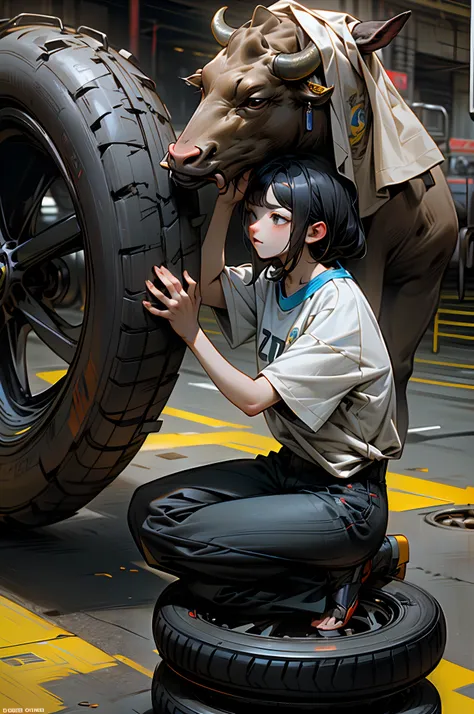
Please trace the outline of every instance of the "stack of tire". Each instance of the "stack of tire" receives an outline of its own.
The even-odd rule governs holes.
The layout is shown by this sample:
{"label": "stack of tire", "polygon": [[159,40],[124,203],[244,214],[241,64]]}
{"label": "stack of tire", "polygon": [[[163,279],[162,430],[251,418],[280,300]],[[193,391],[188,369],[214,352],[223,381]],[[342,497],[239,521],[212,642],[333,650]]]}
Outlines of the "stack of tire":
{"label": "stack of tire", "polygon": [[156,668],[152,689],[154,714],[288,714],[310,712],[325,714],[440,714],[442,710],[438,692],[426,678],[440,661],[446,644],[446,628],[443,613],[437,601],[422,589],[398,579],[369,582],[364,590],[358,609],[345,629],[322,634],[310,627],[310,618],[294,613],[286,617],[266,615],[260,622],[255,616],[246,618],[229,607],[223,607],[196,597],[191,588],[177,581],[164,590],[156,603],[153,620],[153,635],[162,661]]}

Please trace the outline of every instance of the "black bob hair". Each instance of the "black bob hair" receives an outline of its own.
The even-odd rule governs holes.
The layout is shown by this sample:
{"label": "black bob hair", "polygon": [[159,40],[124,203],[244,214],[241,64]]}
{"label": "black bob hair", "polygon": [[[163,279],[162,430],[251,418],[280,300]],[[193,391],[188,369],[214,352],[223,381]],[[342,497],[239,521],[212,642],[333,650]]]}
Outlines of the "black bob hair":
{"label": "black bob hair", "polygon": [[[271,160],[255,168],[252,172],[244,199],[241,203],[242,219],[246,240],[250,246],[253,266],[251,285],[265,269],[265,277],[273,281],[284,280],[297,264],[302,253],[308,228],[315,222],[323,221],[327,228],[326,237],[307,246],[314,261],[328,267],[335,267],[339,261],[363,257],[366,252],[366,240],[358,209],[356,188],[350,180],[340,176],[327,160],[317,157],[300,157],[291,153]],[[270,185],[280,205],[292,212],[289,248],[284,264],[279,257],[262,260],[250,243],[248,232],[249,220],[246,205],[251,204],[272,208],[265,199]]]}

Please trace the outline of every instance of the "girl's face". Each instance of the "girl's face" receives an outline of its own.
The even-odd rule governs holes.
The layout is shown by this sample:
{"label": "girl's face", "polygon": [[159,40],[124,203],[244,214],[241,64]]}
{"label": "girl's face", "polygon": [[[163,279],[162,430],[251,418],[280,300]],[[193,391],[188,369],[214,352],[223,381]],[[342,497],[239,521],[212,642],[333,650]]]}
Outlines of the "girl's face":
{"label": "girl's face", "polygon": [[253,246],[261,259],[270,259],[279,255],[283,261],[288,251],[290,240],[292,212],[280,206],[274,194],[272,187],[270,185],[266,197],[266,201],[272,208],[247,204],[249,215],[249,236]]}

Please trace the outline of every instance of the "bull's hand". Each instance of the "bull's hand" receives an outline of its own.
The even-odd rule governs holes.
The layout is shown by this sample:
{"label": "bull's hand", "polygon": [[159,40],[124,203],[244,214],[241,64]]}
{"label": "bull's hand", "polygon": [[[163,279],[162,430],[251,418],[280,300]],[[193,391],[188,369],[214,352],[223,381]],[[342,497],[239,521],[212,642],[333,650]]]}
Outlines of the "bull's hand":
{"label": "bull's hand", "polygon": [[251,171],[251,170],[245,172],[241,178],[230,182],[226,187],[220,190],[218,200],[220,204],[225,204],[233,207],[243,199],[245,195],[249,182]]}
{"label": "bull's hand", "polygon": [[194,281],[185,269],[183,275],[189,285],[187,294],[180,282],[167,268],[154,266],[154,271],[169,293],[169,297],[147,280],[146,285],[150,293],[156,297],[167,309],[162,311],[153,306],[147,301],[143,301],[143,305],[151,314],[168,319],[174,331],[189,345],[193,344],[200,329],[198,319],[201,298],[198,284]]}

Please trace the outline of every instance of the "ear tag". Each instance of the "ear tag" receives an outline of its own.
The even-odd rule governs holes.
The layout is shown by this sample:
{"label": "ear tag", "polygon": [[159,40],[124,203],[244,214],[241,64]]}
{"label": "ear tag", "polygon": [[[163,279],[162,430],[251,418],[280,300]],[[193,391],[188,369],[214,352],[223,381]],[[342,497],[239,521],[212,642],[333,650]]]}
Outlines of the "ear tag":
{"label": "ear tag", "polygon": [[311,92],[317,95],[324,95],[328,90],[328,88],[321,85],[317,83],[311,81],[307,81],[307,84]]}
{"label": "ear tag", "polygon": [[305,115],[306,121],[306,130],[308,131],[312,131],[313,127],[313,120],[312,107],[310,102],[308,102],[308,103]]}

